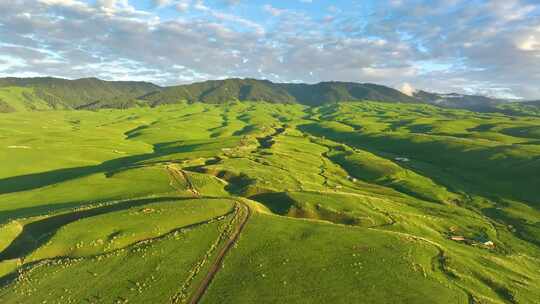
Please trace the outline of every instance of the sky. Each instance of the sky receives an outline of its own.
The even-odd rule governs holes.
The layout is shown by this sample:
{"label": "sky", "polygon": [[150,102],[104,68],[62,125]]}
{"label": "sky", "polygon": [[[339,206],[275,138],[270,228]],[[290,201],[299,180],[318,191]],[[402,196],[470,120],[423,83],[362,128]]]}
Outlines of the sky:
{"label": "sky", "polygon": [[301,82],[340,81],[371,82],[396,87],[409,94],[418,89],[445,93],[452,92],[508,98],[540,99],[540,0],[333,0],[286,0],[282,1],[252,0],[0,0],[0,77],[14,76],[19,77],[50,76],[69,78],[97,77],[108,80],[133,80],[150,81],[160,85],[170,85],[233,77],[266,79],[276,82]]}

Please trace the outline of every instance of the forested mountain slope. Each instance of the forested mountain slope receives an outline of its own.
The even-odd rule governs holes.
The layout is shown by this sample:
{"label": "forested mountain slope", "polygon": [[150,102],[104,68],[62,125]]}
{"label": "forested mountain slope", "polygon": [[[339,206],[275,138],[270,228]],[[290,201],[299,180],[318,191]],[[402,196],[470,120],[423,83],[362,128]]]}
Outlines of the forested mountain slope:
{"label": "forested mountain slope", "polygon": [[99,108],[114,107],[121,108],[126,107],[130,107],[136,104],[136,99],[141,96],[162,89],[158,86],[147,82],[117,81],[106,81],[95,78],[86,78],[74,80],[70,80],[48,77],[41,78],[0,78],[0,103],[5,109],[22,110],[67,109]]}
{"label": "forested mountain slope", "polygon": [[369,100],[391,102],[420,102],[396,90],[388,87],[372,84],[351,83],[343,82],[324,82],[316,84],[274,83],[269,81],[252,79],[227,79],[223,80],[208,81],[187,85],[168,87],[162,91],[149,94],[143,98],[153,105],[165,103],[172,103],[183,100],[190,102],[221,103],[234,100],[245,101],[265,101],[275,103],[298,103],[308,105],[317,105],[347,101]]}
{"label": "forested mountain slope", "polygon": [[337,82],[326,82],[312,85],[308,84],[274,83],[265,80],[247,79],[232,79],[208,81],[162,88],[156,85],[145,82],[119,82],[105,81],[94,78],[70,80],[46,77],[47,78],[6,78],[0,79],[0,111],[7,112],[26,110],[69,109],[127,108],[135,106],[154,106],[182,102],[223,103],[233,101],[263,101],[275,103],[297,103],[309,105],[317,105],[347,101],[369,100],[391,102],[420,102],[396,90],[388,87],[372,84],[368,84]]}

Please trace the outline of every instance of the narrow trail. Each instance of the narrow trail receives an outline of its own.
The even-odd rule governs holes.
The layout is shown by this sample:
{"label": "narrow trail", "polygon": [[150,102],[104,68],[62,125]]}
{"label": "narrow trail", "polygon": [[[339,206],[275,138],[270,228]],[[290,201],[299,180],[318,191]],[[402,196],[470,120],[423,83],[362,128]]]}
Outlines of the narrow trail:
{"label": "narrow trail", "polygon": [[[92,255],[73,257],[61,256],[41,259],[27,263],[24,262],[24,258],[20,257],[18,258],[21,262],[21,270],[18,274],[31,270],[33,267],[52,264],[58,261],[79,261],[93,259],[100,257],[109,257],[115,255],[116,253],[123,252],[130,249],[143,246],[147,246],[149,244],[160,241],[172,236],[181,231],[184,231],[196,228],[222,219],[223,217],[231,215],[234,211],[232,210],[227,213],[210,218],[206,220],[177,227],[164,234],[153,237],[138,240],[135,242],[119,248]],[[17,277],[11,273],[0,277],[0,290],[10,286],[9,284]]]}
{"label": "narrow trail", "polygon": [[199,284],[195,291],[192,295],[188,303],[193,304],[199,303],[202,298],[210,285],[215,276],[221,268],[223,263],[224,258],[237,242],[240,235],[244,229],[251,215],[251,211],[249,207],[243,203],[238,202],[241,209],[238,211],[240,219],[236,228],[218,253],[213,262],[210,266],[209,271]]}
{"label": "narrow trail", "polygon": [[183,180],[184,180],[186,184],[187,188],[188,191],[192,193],[195,197],[200,197],[201,195],[199,191],[196,188],[189,177],[184,170],[180,169],[179,169],[173,165],[167,165],[166,168],[170,175],[172,179],[170,183],[171,187],[172,187],[178,191],[182,191],[181,190],[174,186],[174,181],[175,181],[180,184],[182,179]]}
{"label": "narrow trail", "polygon": [[184,170],[176,170],[180,172],[180,173],[186,181],[188,189],[191,192],[197,197],[200,197],[201,195],[199,191],[196,188],[189,177]]}

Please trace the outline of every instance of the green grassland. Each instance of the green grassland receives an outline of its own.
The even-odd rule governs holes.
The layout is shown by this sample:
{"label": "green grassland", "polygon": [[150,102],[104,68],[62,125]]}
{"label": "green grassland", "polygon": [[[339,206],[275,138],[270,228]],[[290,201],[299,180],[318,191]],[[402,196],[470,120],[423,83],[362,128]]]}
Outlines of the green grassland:
{"label": "green grassland", "polygon": [[[92,111],[39,111],[53,107],[28,88],[2,87],[0,97],[10,95],[10,106],[17,110],[0,116],[0,303],[188,303],[203,285],[202,303],[540,303],[540,120],[532,114],[479,113],[412,103],[348,102],[311,107],[298,104],[230,101],[219,104],[189,103]],[[24,98],[34,98],[30,104],[42,107],[29,112]],[[205,281],[216,268],[215,276],[205,288]],[[265,91],[255,91],[256,96],[265,96]],[[241,206],[249,207],[247,216]],[[459,235],[464,241],[450,239]]]}
{"label": "green grassland", "polygon": [[1,293],[3,302],[22,303],[40,303],[44,302],[77,303],[87,302],[94,303],[123,303],[127,302],[152,303],[166,303],[172,298],[184,291],[184,286],[188,281],[194,268],[205,255],[218,235],[221,228],[217,222],[164,236],[159,239],[149,240],[112,252],[84,258],[59,258],[44,261],[20,272],[16,281],[4,288]]}
{"label": "green grassland", "polygon": [[[19,112],[54,109],[55,107],[37,96],[33,88],[13,87],[2,87],[0,90],[0,106],[4,110],[1,112],[12,112],[19,111]],[[60,104],[58,108],[62,109]]]}

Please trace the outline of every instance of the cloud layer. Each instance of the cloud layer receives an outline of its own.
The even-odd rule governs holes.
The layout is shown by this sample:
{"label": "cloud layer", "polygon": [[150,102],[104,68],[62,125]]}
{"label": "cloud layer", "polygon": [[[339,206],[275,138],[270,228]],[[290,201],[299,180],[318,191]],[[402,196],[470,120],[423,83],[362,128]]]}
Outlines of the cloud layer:
{"label": "cloud layer", "polygon": [[540,98],[540,5],[531,0],[453,1],[441,0],[346,1],[300,0],[263,2],[235,0],[156,0],[150,5],[133,0],[100,0],[89,2],[78,0],[16,0],[0,2],[0,76],[31,76],[48,75],[71,78],[94,76],[106,79],[149,80],[163,85],[229,77],[248,77],[265,78],[275,81],[295,81],[314,82],[330,80],[375,82],[411,90],[416,88],[446,92],[476,93],[502,97]]}

